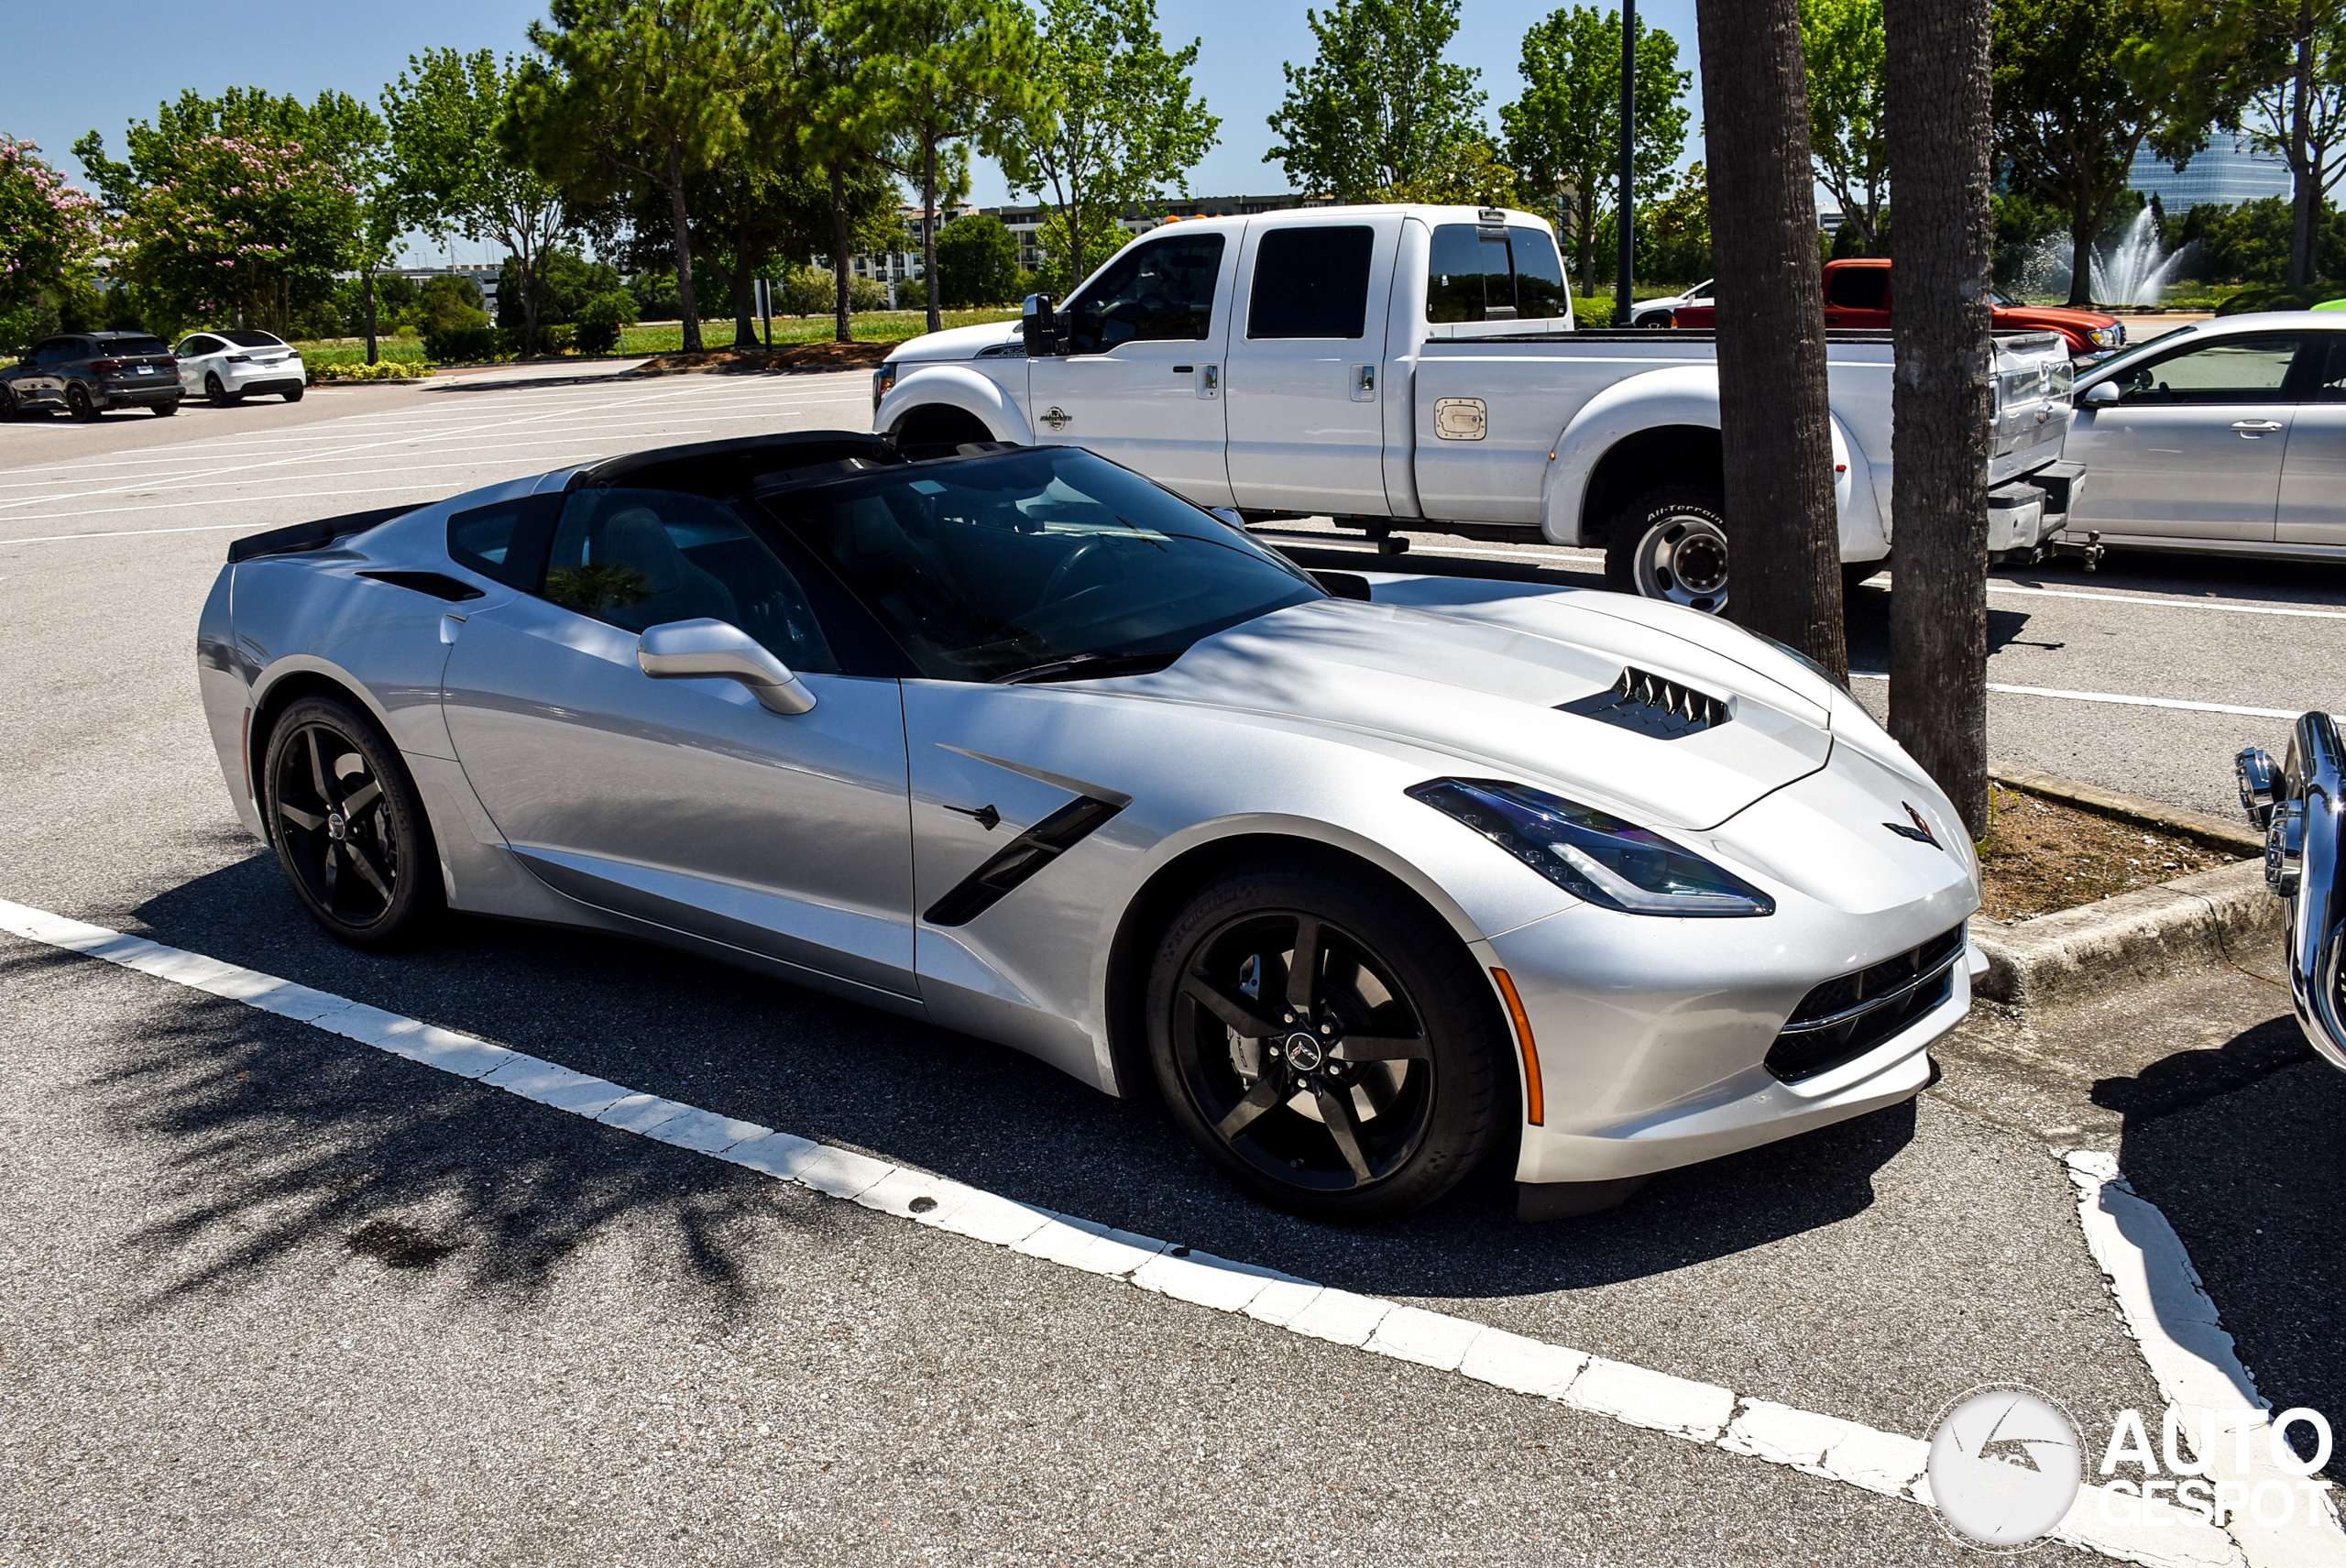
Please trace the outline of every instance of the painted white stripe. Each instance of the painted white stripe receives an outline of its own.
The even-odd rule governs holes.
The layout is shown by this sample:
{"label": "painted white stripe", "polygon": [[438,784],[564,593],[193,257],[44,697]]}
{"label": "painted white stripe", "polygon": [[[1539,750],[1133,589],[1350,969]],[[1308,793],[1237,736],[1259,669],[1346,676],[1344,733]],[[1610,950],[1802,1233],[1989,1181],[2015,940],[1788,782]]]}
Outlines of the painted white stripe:
{"label": "painted white stripe", "polygon": [[1990,594],[2059,598],[2143,607],[2302,618],[2346,620],[2346,611],[2229,603],[2216,603],[2183,598],[2164,598],[2025,587],[1990,582],[1987,590]]}
{"label": "painted white stripe", "polygon": [[[2203,1409],[2273,1411],[2237,1352],[2184,1246],[2163,1212],[2132,1191],[2110,1154],[2071,1150],[2064,1160],[2078,1195],[2081,1225],[2094,1257],[2168,1405],[2188,1412]],[[2252,1568],[2286,1568],[2346,1563],[2346,1540],[2330,1497],[2296,1489],[2299,1477],[2272,1464],[2268,1430],[2253,1430],[2247,1439],[2248,1472],[2237,1477],[2253,1489],[2263,1482],[2276,1482],[2297,1499],[2289,1524],[2264,1526],[2245,1509],[2235,1513],[2226,1527]],[[2216,1477],[2230,1476],[2241,1446],[2219,1438],[2212,1445]],[[2314,1520],[2306,1518],[2308,1506],[2320,1510]]]}
{"label": "painted white stripe", "polygon": [[[1297,1333],[1417,1365],[1921,1505],[1929,1503],[1925,1442],[1486,1326],[1464,1318],[1347,1291],[1002,1197],[948,1179],[641,1092],[481,1039],[188,951],[0,899],[0,930],[246,1004],[547,1106],[706,1155],[912,1222]],[[2053,1538],[2150,1568],[2242,1566],[2242,1554],[2223,1532],[2190,1520],[2161,1528],[2111,1527],[2099,1519],[2100,1489],[2088,1484]]]}
{"label": "painted white stripe", "polygon": [[[2097,703],[2231,714],[2241,716],[2290,719],[2299,717],[2303,709],[2285,710],[2176,699],[2035,687],[1990,682],[1985,685],[1990,692]],[[1887,673],[1852,670],[1851,678],[1888,681]]]}

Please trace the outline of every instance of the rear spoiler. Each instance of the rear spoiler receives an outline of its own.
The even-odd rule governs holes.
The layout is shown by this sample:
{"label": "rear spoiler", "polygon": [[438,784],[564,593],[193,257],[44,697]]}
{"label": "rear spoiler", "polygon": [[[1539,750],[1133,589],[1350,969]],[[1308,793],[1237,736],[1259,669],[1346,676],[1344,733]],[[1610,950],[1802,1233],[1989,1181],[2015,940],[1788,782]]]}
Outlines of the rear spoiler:
{"label": "rear spoiler", "polygon": [[233,564],[261,557],[316,551],[420,509],[410,505],[374,510],[310,521],[239,538],[228,543],[227,560]]}

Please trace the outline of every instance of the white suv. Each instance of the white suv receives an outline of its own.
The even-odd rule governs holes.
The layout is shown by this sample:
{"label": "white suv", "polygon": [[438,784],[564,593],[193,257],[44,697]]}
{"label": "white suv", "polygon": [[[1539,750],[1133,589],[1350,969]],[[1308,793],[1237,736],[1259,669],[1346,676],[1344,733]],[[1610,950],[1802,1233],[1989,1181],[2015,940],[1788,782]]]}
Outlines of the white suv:
{"label": "white suv", "polygon": [[1708,306],[1715,303],[1712,280],[1704,280],[1678,295],[1635,302],[1631,313],[1631,325],[1641,328],[1669,328],[1675,324],[1674,313],[1681,306]]}
{"label": "white suv", "polygon": [[299,352],[271,334],[248,328],[193,333],[181,342],[176,350],[181,383],[189,394],[203,393],[215,407],[232,404],[251,394],[281,394],[287,402],[299,401],[306,389],[306,371]]}

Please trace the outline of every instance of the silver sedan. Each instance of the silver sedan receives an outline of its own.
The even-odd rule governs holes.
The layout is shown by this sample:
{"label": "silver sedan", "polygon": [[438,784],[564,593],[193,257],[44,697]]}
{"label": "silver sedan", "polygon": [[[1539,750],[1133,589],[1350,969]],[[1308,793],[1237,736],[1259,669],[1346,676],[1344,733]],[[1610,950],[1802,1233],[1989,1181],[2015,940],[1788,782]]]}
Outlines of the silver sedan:
{"label": "silver sedan", "polygon": [[2103,544],[2127,548],[2321,560],[2346,559],[2346,320],[2330,312],[2250,313],[2198,323],[2113,356],[2079,374],[2073,397],[2077,411],[2062,455],[2084,463],[2088,477],[2057,543],[2074,546],[2098,532]]}
{"label": "silver sedan", "polygon": [[1373,1219],[1431,1202],[1488,1157],[1511,1159],[1528,1213],[1567,1212],[1619,1199],[1645,1177],[1906,1101],[1931,1080],[1927,1047],[1968,1011],[1979,876],[1969,840],[1944,796],[1847,693],[1805,662],[1715,617],[1623,596],[1447,578],[1304,573],[1244,532],[1079,448],[898,451],[879,436],[818,433],[656,451],[502,485],[397,515],[340,519],[238,541],[202,616],[197,656],[210,726],[236,807],[327,931],[370,948],[420,939],[441,908],[617,932],[675,947],[1023,1049],[1109,1093],[1158,1092],[1205,1158],[1261,1200],[1326,1220]]}

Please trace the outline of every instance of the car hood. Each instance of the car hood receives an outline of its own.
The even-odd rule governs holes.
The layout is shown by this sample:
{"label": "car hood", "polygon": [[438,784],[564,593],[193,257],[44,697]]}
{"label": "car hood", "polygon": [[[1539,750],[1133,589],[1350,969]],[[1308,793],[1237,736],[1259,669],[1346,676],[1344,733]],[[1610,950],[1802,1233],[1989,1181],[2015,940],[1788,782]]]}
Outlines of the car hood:
{"label": "car hood", "polygon": [[1995,306],[1993,313],[1998,326],[2062,329],[2088,333],[2115,324],[2118,318],[2104,313],[2080,309],[2027,306]]}
{"label": "car hood", "polygon": [[[1806,671],[1748,635],[1685,611],[1683,618],[1750,645],[1747,651],[1587,603],[1620,596],[1535,591],[1528,595],[1425,604],[1327,599],[1280,610],[1201,641],[1165,672],[1101,683],[1092,689],[1239,710],[1339,728],[1382,747],[1398,743],[1453,759],[1428,763],[1462,776],[1499,777],[1546,787],[1649,826],[1705,830],[1825,763],[1832,747],[1829,704],[1801,689]],[[1565,709],[1600,707],[1628,670],[1661,679],[1724,705],[1725,720],[1665,739],[1646,704],[1624,704],[1599,715]]]}
{"label": "car hood", "polygon": [[1015,321],[952,328],[910,339],[891,352],[887,357],[889,363],[951,361],[974,359],[981,350],[1004,343],[1018,341],[1021,335],[1021,323]]}

